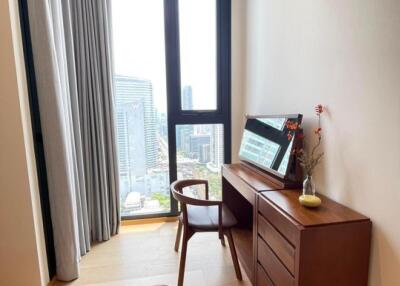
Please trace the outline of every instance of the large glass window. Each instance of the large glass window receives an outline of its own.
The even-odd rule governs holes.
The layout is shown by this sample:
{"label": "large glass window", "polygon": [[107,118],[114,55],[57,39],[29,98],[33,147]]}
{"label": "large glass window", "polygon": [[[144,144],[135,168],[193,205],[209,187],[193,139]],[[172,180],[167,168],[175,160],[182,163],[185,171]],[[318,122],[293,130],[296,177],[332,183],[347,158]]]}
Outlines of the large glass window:
{"label": "large glass window", "polygon": [[216,0],[179,0],[180,41],[181,82],[181,106],[182,110],[214,110],[217,108],[216,65],[217,67],[216,56]]}
{"label": "large glass window", "polygon": [[169,186],[173,180],[187,178],[201,178],[209,180],[211,198],[221,198],[221,164],[230,161],[230,0],[112,0],[112,19],[116,128],[118,152],[121,210],[122,218],[134,218],[154,216],[177,215],[178,209],[176,201],[171,198]]}
{"label": "large glass window", "polygon": [[163,1],[123,0],[112,0],[115,75],[114,76],[117,130],[121,208],[121,216],[128,216],[152,213],[170,212],[169,180],[168,139],[166,96],[165,45],[164,34],[164,18]]}
{"label": "large glass window", "polygon": [[176,127],[177,157],[177,161],[178,179],[187,179],[191,178],[206,179],[209,181],[209,185],[210,197],[216,199],[221,199],[221,165],[224,163],[223,124],[197,124],[195,125],[179,125]]}

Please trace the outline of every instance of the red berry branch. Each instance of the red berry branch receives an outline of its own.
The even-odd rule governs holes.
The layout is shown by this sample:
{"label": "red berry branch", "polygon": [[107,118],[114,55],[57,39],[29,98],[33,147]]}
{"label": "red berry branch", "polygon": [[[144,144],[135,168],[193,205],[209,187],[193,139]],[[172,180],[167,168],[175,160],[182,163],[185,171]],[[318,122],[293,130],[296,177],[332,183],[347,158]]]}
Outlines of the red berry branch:
{"label": "red berry branch", "polygon": [[[315,111],[318,118],[318,127],[314,129],[314,134],[318,137],[317,142],[312,149],[310,156],[303,148],[293,151],[294,155],[296,155],[306,175],[311,176],[315,168],[318,164],[322,158],[324,154],[323,152],[317,153],[316,152],[320,145],[322,140],[322,135],[321,120],[321,115],[324,111],[324,107],[320,104],[315,107]],[[295,122],[288,121],[286,124],[286,128],[289,130],[287,134],[288,140],[292,140],[293,136],[300,138],[304,137],[303,132],[296,132],[300,130],[300,125]]]}

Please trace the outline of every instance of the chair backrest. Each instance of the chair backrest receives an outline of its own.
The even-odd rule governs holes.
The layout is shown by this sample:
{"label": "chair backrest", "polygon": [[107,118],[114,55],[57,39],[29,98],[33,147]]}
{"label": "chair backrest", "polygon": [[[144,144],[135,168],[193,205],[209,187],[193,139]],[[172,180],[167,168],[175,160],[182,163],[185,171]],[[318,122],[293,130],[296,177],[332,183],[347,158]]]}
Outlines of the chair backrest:
{"label": "chair backrest", "polygon": [[[199,179],[185,179],[183,180],[178,180],[172,183],[170,188],[173,196],[181,205],[181,210],[183,214],[183,223],[186,227],[188,224],[188,214],[187,205],[206,206],[218,206],[218,222],[219,226],[218,228],[220,238],[222,238],[222,201],[209,201],[209,194],[208,181]],[[205,199],[199,199],[187,196],[183,194],[183,188],[196,185],[199,185],[204,183],[205,187]]]}
{"label": "chair backrest", "polygon": [[205,199],[208,200],[209,193],[208,188],[208,182],[207,180],[195,179],[185,179],[183,180],[178,180],[172,183],[171,186],[171,190],[174,198],[178,201],[182,203],[186,203],[190,204],[190,200],[191,202],[194,198],[187,196],[183,194],[183,189],[186,187],[204,184],[205,186]]}
{"label": "chair backrest", "polygon": [[178,180],[172,183],[170,188],[173,196],[181,205],[181,210],[183,214],[183,222],[186,226],[188,223],[187,206],[185,205],[190,204],[195,204],[197,200],[197,199],[187,196],[183,193],[183,189],[186,187],[203,184],[205,184],[206,188],[206,197],[208,197],[208,183],[206,180],[190,179],[185,179],[183,180]]}

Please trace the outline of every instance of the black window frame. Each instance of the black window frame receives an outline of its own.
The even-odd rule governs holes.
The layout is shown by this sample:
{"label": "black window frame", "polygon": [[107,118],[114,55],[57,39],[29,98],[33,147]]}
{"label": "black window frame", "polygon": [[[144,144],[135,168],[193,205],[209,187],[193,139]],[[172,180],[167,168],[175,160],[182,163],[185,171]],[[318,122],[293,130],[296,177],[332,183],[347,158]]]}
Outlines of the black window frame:
{"label": "black window frame", "polygon": [[[216,66],[217,70],[217,108],[214,110],[182,110],[181,101],[181,82],[180,59],[179,6],[179,0],[164,0],[165,42],[166,66],[167,100],[168,136],[169,154],[169,176],[170,182],[177,180],[176,139],[176,125],[215,124],[222,124],[224,137],[224,163],[231,163],[231,0],[216,0],[216,8],[217,62]],[[126,216],[122,217],[123,220],[137,219],[154,217],[177,216],[179,213],[177,201],[170,195],[171,207],[170,212],[157,213],[144,215]]]}

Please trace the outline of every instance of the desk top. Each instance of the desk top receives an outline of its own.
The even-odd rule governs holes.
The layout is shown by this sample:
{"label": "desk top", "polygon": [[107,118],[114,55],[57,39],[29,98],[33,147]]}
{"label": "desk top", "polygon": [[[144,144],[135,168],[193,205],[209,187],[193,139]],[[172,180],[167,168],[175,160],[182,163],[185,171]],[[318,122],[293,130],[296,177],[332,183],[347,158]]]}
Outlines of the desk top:
{"label": "desk top", "polygon": [[318,194],[318,195],[322,200],[322,204],[318,208],[312,209],[307,208],[300,205],[298,198],[301,194],[301,190],[283,190],[279,191],[262,192],[261,196],[265,198],[291,217],[301,225],[306,226],[311,226],[351,222],[368,220],[370,219],[332,200],[325,196]]}
{"label": "desk top", "polygon": [[282,187],[269,180],[264,176],[260,175],[259,173],[255,172],[243,164],[239,163],[234,164],[226,164],[222,166],[223,173],[228,172],[239,178],[257,192],[282,189]]}

